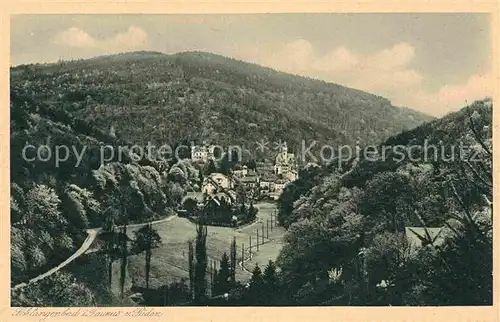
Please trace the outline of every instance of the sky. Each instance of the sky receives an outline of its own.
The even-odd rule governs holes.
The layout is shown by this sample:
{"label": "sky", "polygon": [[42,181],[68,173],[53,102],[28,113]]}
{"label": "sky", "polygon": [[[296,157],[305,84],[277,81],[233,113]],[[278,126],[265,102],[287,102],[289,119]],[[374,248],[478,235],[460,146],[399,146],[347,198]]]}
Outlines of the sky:
{"label": "sky", "polygon": [[11,65],[93,57],[99,55],[140,50],[151,50],[169,53],[188,51],[206,51],[270,67],[286,72],[315,78],[367,91],[388,98],[395,106],[405,106],[437,117],[462,108],[467,102],[493,95],[491,26],[489,15],[480,13],[429,13],[409,14],[360,13],[350,14],[330,13],[320,14],[303,14],[160,15],[16,15],[11,17]]}

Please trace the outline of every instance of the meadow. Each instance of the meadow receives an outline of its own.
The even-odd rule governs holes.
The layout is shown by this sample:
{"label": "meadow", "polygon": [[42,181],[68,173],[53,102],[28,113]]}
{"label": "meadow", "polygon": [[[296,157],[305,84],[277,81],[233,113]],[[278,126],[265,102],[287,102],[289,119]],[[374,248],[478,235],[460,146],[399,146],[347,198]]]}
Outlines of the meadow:
{"label": "meadow", "polygon": [[[285,229],[281,227],[271,227],[271,222],[277,206],[270,203],[258,203],[254,205],[259,209],[258,220],[245,226],[237,228],[208,226],[207,231],[207,252],[209,259],[209,268],[212,261],[218,269],[220,259],[225,251],[229,256],[231,242],[235,237],[237,246],[237,261],[236,280],[243,282],[248,281],[251,276],[250,272],[256,263],[263,267],[271,260],[275,260],[281,250],[283,237]],[[188,279],[188,242],[195,239],[197,226],[186,218],[177,217],[170,221],[159,223],[153,226],[158,232],[162,239],[162,245],[152,250],[150,281],[150,288],[157,288],[168,283],[176,282],[184,278]],[[128,275],[127,285],[145,286],[145,253],[140,253],[129,256]],[[113,266],[113,292],[119,293],[120,262],[116,260]],[[244,270],[240,265],[243,246],[245,259]],[[250,237],[252,241],[252,260],[249,259],[249,251]],[[133,238],[133,232],[139,228],[128,229],[129,236]],[[257,229],[259,233],[259,250],[257,251],[256,243],[257,239]],[[262,228],[264,224],[264,244],[262,244]]]}

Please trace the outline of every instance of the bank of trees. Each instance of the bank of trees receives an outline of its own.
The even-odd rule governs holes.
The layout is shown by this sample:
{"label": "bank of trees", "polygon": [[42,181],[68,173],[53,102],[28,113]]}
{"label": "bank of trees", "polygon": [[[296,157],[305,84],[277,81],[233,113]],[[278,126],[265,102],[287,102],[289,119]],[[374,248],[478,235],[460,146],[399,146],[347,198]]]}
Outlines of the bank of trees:
{"label": "bank of trees", "polygon": [[[173,214],[173,209],[177,207],[188,188],[197,184],[198,172],[185,160],[170,164],[160,161],[150,160],[134,162],[128,149],[121,149],[119,159],[118,146],[127,143],[108,135],[89,124],[76,124],[70,114],[57,113],[55,106],[45,100],[37,101],[25,94],[12,90],[11,111],[13,115],[11,126],[11,218],[12,284],[23,282],[57,265],[71,255],[81,244],[86,236],[85,229],[103,227],[112,216],[114,225],[145,222]],[[100,166],[100,149],[103,144],[109,145],[108,150],[113,148],[116,156]],[[64,146],[71,148],[67,158],[56,165],[55,152]],[[27,141],[35,149],[28,149],[24,158],[22,153]],[[37,148],[42,146],[41,159],[37,155]],[[176,176],[169,176],[169,172],[176,172]]]}
{"label": "bank of trees", "polygon": [[248,204],[243,203],[237,204],[231,202],[224,198],[219,198],[218,196],[214,196],[212,201],[210,196],[207,196],[207,200],[203,205],[199,206],[197,201],[192,198],[187,198],[184,200],[183,207],[186,211],[188,217],[192,218],[196,221],[201,220],[208,225],[227,226],[241,225],[251,222],[257,218],[258,210],[252,202]]}
{"label": "bank of trees", "polygon": [[224,146],[236,144],[252,149],[254,143],[265,137],[271,141],[290,140],[290,145],[299,146],[301,140],[334,141],[338,144],[353,143],[357,137],[369,142],[379,141],[406,128],[411,128],[430,118],[411,110],[395,108],[386,99],[367,93],[324,82],[286,74],[238,61],[207,53],[184,53],[171,56],[147,53],[132,53],[115,58],[111,57],[62,63],[47,66],[33,65],[14,67],[11,71],[11,81],[12,91],[52,105],[51,111],[55,115],[64,116],[74,124],[81,121],[91,124],[105,134],[113,124],[115,136],[139,144],[145,144],[149,141],[156,145],[167,143],[173,146],[178,141],[200,141],[209,138]]}
{"label": "bank of trees", "polygon": [[[395,162],[390,158],[373,162],[361,161],[354,171],[343,177],[335,173],[325,176],[320,182],[297,198],[292,198],[279,208],[292,207],[292,212],[282,212],[283,220],[291,222],[285,239],[286,243],[277,261],[286,295],[282,304],[379,305],[486,305],[492,301],[492,198],[491,105],[484,101],[430,124],[425,131],[417,130],[401,135],[412,139],[412,145],[428,139],[447,147],[463,140],[470,149],[463,156],[455,155],[446,161],[442,159],[431,162]],[[437,237],[428,231],[419,236],[417,244],[407,233],[406,227],[442,229]]]}

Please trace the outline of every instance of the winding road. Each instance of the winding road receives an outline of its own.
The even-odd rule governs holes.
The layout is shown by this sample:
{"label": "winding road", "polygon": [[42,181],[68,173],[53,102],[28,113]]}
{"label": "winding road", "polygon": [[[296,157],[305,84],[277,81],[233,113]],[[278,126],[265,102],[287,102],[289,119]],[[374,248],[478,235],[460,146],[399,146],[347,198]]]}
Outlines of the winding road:
{"label": "winding road", "polygon": [[[88,235],[78,250],[69,257],[64,261],[57,266],[42,274],[25,282],[18,284],[13,287],[14,290],[21,288],[41,280],[55,273],[66,266],[73,261],[79,257],[87,252],[99,234],[103,230],[100,226],[99,228],[95,228],[87,229],[86,231]],[[177,214],[163,219],[150,222],[135,224],[127,225],[127,228],[138,228],[150,224],[157,224],[169,221],[177,217]],[[123,226],[118,226],[115,228],[122,228]]]}

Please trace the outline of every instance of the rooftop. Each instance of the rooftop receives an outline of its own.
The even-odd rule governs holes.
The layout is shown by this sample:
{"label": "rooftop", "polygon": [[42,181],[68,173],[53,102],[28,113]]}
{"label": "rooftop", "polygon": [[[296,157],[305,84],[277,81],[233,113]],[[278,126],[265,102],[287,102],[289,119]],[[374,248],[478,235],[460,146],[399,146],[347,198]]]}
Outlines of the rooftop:
{"label": "rooftop", "polygon": [[[444,231],[443,227],[405,227],[405,234],[408,239],[414,246],[418,247],[422,247],[422,241],[430,238],[432,240],[434,245],[440,245],[444,243],[445,237]],[[427,234],[428,232],[429,236]]]}
{"label": "rooftop", "polygon": [[245,183],[256,182],[258,181],[258,177],[256,176],[248,176],[241,178],[241,181]]}

